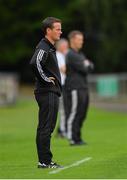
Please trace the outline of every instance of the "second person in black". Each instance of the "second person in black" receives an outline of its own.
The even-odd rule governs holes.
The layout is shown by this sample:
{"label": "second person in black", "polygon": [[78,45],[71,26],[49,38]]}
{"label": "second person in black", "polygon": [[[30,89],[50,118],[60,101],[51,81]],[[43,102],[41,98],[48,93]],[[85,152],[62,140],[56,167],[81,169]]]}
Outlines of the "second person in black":
{"label": "second person in black", "polygon": [[86,143],[82,140],[81,133],[81,129],[84,121],[85,121],[87,113],[89,101],[88,85],[87,78],[88,73],[93,69],[93,65],[85,56],[80,50],[82,48],[84,40],[83,34],[79,31],[73,31],[69,34],[69,38],[70,48],[67,54],[66,59],[66,78],[65,85],[66,93],[65,104],[66,102],[65,109],[66,114],[67,130],[67,137],[69,140],[71,145],[81,145]]}

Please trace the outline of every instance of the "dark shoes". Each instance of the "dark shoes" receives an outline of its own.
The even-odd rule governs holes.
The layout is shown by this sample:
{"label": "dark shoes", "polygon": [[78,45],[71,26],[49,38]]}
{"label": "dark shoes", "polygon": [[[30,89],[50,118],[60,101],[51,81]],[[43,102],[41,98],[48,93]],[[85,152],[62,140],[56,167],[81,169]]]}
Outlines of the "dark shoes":
{"label": "dark shoes", "polygon": [[84,141],[83,140],[75,142],[76,141],[71,140],[70,143],[71,146],[77,146],[75,145],[79,146],[82,145],[86,145],[88,144]]}
{"label": "dark shoes", "polygon": [[38,166],[38,168],[63,168],[63,167],[54,162],[49,163],[51,164],[40,163],[39,161]]}

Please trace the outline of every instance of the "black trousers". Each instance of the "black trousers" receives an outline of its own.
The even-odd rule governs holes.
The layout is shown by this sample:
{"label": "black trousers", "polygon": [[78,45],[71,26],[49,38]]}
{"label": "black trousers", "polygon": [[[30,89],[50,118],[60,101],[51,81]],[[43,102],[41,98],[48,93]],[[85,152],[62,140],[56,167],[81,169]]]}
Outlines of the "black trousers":
{"label": "black trousers", "polygon": [[48,93],[39,94],[35,94],[35,97],[39,107],[39,115],[38,119],[39,119],[38,123],[36,139],[37,150],[39,162],[48,164],[49,163],[52,161],[52,155],[50,147],[51,135],[53,132],[56,124],[58,108],[59,99],[58,95],[52,92],[46,92]]}
{"label": "black trousers", "polygon": [[67,131],[67,136],[69,140],[73,140],[73,141],[77,142],[81,141],[81,129],[86,118],[87,114],[88,107],[89,103],[89,98],[88,89],[76,89],[74,90],[66,91],[65,106],[66,117]]}

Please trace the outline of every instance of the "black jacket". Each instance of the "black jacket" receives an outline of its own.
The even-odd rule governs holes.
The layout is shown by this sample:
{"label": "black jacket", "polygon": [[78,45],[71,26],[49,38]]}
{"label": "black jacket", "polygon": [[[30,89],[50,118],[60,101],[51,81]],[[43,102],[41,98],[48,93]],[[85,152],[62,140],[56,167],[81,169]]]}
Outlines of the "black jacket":
{"label": "black jacket", "polygon": [[65,87],[67,90],[78,89],[84,88],[88,88],[87,76],[89,72],[93,69],[93,65],[90,61],[90,65],[89,66],[85,65],[84,61],[86,58],[84,54],[80,52],[75,51],[74,49],[70,49],[67,54],[66,57],[66,74]]}
{"label": "black jacket", "polygon": [[[36,78],[35,89],[35,93],[40,93],[47,92],[51,91],[57,93],[59,96],[61,93],[61,79],[59,70],[57,62],[56,54],[56,50],[54,46],[45,38],[41,40],[37,46],[34,54],[30,62],[30,66],[31,65]],[[55,79],[55,85],[54,85],[48,77],[54,77]]]}

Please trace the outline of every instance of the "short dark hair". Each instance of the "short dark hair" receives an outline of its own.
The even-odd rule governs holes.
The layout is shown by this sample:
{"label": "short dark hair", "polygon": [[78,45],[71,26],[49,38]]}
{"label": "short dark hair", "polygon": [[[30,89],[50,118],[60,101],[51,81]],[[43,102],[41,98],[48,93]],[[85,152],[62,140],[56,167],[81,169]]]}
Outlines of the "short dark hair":
{"label": "short dark hair", "polygon": [[53,24],[58,22],[61,23],[61,20],[54,17],[48,17],[44,19],[42,23],[42,30],[44,35],[46,35],[46,32],[47,28],[51,28],[52,29],[53,28]]}
{"label": "short dark hair", "polygon": [[83,33],[82,32],[78,30],[73,30],[75,31],[71,31],[68,36],[68,38],[69,40],[76,36],[77,35],[82,35],[83,37]]}

